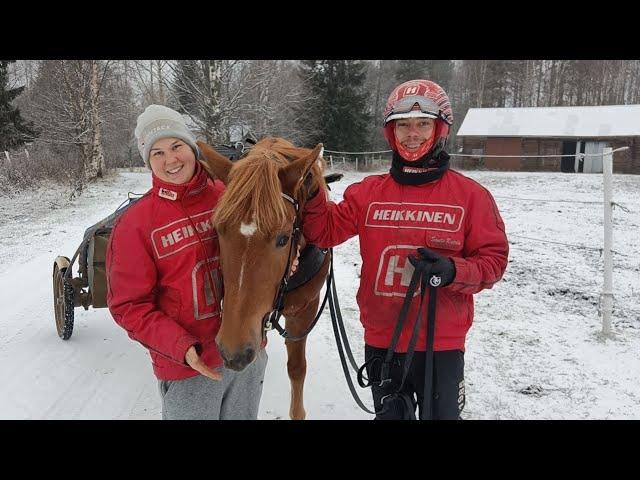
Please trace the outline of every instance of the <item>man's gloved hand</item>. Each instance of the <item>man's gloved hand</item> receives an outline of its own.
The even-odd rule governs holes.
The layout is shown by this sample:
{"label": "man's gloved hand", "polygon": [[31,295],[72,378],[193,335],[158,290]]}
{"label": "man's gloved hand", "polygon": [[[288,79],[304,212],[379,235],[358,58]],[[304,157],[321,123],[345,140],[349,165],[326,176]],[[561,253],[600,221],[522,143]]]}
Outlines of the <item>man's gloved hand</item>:
{"label": "man's gloved hand", "polygon": [[[342,179],[344,175],[340,173],[333,173],[331,174],[324,175],[324,179],[328,190],[332,190],[329,185],[330,183],[338,181]],[[311,186],[311,174],[308,174],[305,180],[305,184],[308,189],[308,193],[307,200],[310,200],[316,196],[319,190],[317,187],[312,189]]]}
{"label": "man's gloved hand", "polygon": [[330,174],[324,175],[324,179],[328,189],[331,190],[329,184],[338,181],[342,179],[344,175],[341,173],[334,173]]}
{"label": "man's gloved hand", "polygon": [[418,256],[409,255],[408,258],[415,269],[429,272],[429,283],[435,287],[443,287],[448,285],[453,282],[456,272],[454,262],[448,257],[443,256],[427,248],[422,247],[417,249]]}

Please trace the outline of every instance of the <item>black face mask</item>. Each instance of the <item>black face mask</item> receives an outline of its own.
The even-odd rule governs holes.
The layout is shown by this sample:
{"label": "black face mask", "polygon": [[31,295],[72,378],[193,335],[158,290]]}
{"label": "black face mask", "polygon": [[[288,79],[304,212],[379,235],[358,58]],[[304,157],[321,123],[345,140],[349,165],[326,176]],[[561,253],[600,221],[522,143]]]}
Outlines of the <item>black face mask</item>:
{"label": "black face mask", "polygon": [[407,161],[397,152],[393,151],[392,165],[390,169],[391,176],[400,184],[414,185],[418,185],[430,182],[441,178],[449,167],[449,154],[442,149],[442,147],[437,146],[419,159],[412,162]]}

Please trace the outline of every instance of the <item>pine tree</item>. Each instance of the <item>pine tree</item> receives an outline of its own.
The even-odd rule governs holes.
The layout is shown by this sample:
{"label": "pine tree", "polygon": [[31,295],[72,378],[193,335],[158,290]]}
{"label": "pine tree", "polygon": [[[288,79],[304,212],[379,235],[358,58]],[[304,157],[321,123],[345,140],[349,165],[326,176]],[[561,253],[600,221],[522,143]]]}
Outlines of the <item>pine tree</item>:
{"label": "pine tree", "polygon": [[395,77],[398,84],[417,79],[423,79],[432,81],[438,84],[446,90],[447,92],[452,80],[454,64],[451,60],[397,60],[395,63]]}
{"label": "pine tree", "polygon": [[447,92],[451,95],[452,84],[454,69],[454,62],[450,60],[427,60],[427,79],[433,81],[438,84]]}
{"label": "pine tree", "polygon": [[428,65],[428,60],[396,60],[396,68],[395,77],[398,84],[417,79],[425,79],[432,80],[429,78]]}
{"label": "pine tree", "polygon": [[31,122],[25,122],[21,116],[19,109],[12,106],[11,103],[23,90],[25,86],[11,89],[8,88],[8,65],[15,62],[15,60],[2,60],[0,63],[0,151],[8,150],[16,148],[30,140],[36,135]]}
{"label": "pine tree", "polygon": [[311,146],[321,142],[329,149],[343,151],[358,151],[366,148],[369,136],[370,108],[368,94],[364,88],[366,75],[364,62],[350,60],[312,60],[300,62],[300,75],[311,98],[299,107],[297,120],[301,128],[306,126],[308,141]]}

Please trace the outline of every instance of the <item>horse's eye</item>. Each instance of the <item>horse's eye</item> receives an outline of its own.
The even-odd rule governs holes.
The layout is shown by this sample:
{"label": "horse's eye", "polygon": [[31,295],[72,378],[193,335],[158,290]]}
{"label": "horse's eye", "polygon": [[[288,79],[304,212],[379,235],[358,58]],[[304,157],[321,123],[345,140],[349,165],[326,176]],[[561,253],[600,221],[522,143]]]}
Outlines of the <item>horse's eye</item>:
{"label": "horse's eye", "polygon": [[285,234],[282,234],[277,236],[276,241],[276,246],[280,248],[285,246],[288,244],[289,240],[289,235]]}

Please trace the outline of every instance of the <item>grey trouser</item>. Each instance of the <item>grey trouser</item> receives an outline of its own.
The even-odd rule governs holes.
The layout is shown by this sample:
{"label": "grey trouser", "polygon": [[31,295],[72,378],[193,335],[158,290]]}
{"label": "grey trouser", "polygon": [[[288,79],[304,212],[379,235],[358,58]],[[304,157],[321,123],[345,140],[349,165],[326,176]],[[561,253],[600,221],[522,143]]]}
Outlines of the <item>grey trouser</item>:
{"label": "grey trouser", "polygon": [[254,362],[239,372],[221,367],[222,380],[216,381],[201,375],[182,380],[159,380],[159,386],[162,403],[162,420],[255,420],[257,417],[262,390],[265,371],[268,357],[264,347],[258,354]]}

